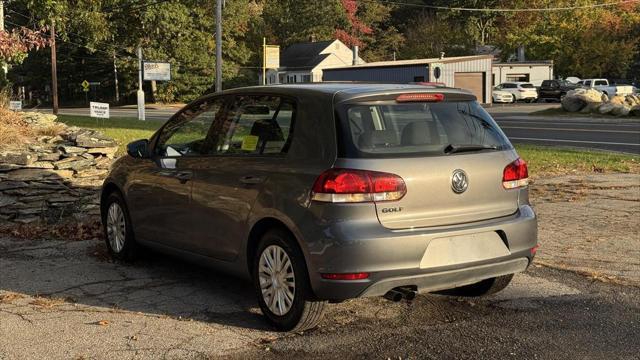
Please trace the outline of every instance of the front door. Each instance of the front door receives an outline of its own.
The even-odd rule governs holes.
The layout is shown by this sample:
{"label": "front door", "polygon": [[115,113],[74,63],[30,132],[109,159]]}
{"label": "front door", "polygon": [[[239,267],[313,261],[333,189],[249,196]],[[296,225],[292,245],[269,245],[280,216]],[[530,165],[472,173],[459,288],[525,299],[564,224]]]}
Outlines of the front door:
{"label": "front door", "polygon": [[280,170],[290,144],[296,105],[293,100],[271,95],[236,95],[231,101],[225,119],[215,131],[217,140],[210,161],[199,163],[195,173],[193,193],[193,215],[196,220],[194,226],[196,240],[203,248],[205,254],[224,260],[233,261],[239,253],[242,237],[247,235],[247,224],[251,211],[261,192],[269,181],[271,175]]}
{"label": "front door", "polygon": [[223,98],[214,98],[198,102],[185,108],[166,123],[160,131],[154,144],[152,159],[145,162],[132,177],[130,194],[133,220],[137,236],[143,241],[152,242],[187,250],[194,250],[193,233],[194,219],[192,215],[191,200],[195,167],[201,162],[206,160],[205,156],[208,143],[207,138],[216,116],[223,111],[224,103]]}

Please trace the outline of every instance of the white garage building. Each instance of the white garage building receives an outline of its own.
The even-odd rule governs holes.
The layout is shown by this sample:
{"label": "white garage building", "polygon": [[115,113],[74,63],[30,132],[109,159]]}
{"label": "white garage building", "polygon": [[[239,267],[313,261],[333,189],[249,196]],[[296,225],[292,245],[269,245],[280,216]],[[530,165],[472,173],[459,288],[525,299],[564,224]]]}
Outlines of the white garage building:
{"label": "white garage building", "polygon": [[498,62],[493,63],[492,80],[492,84],[495,86],[505,82],[529,82],[536,86],[540,86],[543,80],[549,80],[553,79],[553,63],[552,59],[547,61],[522,61],[506,62],[502,63]]}
{"label": "white garage building", "polygon": [[470,56],[424,59],[376,62],[328,69],[323,70],[323,81],[357,81],[395,83],[430,82],[438,82],[443,83],[447,86],[466,89],[472,92],[477,97],[479,102],[490,103],[492,98],[491,94],[492,86],[491,82],[492,64],[493,55]]}

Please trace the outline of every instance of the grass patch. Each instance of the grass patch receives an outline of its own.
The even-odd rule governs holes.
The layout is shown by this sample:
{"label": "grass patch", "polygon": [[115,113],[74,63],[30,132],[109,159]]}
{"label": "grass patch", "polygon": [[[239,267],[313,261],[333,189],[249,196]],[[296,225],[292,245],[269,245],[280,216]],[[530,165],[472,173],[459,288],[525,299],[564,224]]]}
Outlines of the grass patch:
{"label": "grass patch", "polygon": [[530,145],[515,145],[516,149],[521,157],[526,160],[529,167],[529,171],[532,177],[537,177],[551,175],[569,174],[590,172],[597,173],[613,172],[634,173],[640,173],[640,167],[639,156],[603,151],[596,151],[557,147],[553,147]]}
{"label": "grass patch", "polygon": [[118,155],[124,154],[126,145],[131,142],[140,139],[148,139],[165,122],[151,120],[143,121],[132,118],[123,118],[97,119],[84,116],[64,115],[58,115],[58,121],[68,125],[99,130],[107,136],[116,140],[119,145]]}

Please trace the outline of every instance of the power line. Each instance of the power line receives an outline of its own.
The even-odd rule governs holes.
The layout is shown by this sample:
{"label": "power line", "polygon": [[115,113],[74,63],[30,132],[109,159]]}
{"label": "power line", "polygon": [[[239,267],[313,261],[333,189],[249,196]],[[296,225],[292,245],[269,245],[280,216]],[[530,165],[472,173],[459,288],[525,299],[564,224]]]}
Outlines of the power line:
{"label": "power line", "polygon": [[455,7],[409,3],[400,1],[388,0],[360,0],[364,2],[382,3],[405,6],[425,8],[439,10],[456,11],[479,12],[539,12],[562,11],[568,11],[595,8],[608,7],[625,4],[640,2],[640,0],[624,0],[613,2],[602,3],[598,4],[580,5],[560,7],[538,8],[523,8],[519,9],[513,8],[477,8]]}
{"label": "power line", "polygon": [[[68,39],[64,39],[58,34],[55,35],[57,40],[67,44],[74,45],[78,48],[82,48],[90,51],[97,52],[101,52],[110,57],[114,54],[106,50],[99,49],[95,49],[91,48],[86,45],[75,42]],[[132,60],[132,59],[137,60],[135,57],[127,54],[118,53],[116,54],[119,59],[123,59]],[[19,27],[26,27],[32,29],[30,30],[38,31],[38,29],[34,27],[31,27],[17,24],[9,20],[5,20],[5,22],[14,26]]]}

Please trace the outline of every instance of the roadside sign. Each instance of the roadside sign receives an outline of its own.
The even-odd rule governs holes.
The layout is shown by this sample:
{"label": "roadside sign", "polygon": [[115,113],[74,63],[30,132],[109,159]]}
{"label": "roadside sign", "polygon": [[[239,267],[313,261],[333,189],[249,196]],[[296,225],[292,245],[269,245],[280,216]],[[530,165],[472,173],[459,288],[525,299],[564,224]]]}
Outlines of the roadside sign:
{"label": "roadside sign", "polygon": [[100,86],[101,83],[99,82],[89,82],[89,85],[92,86]]}
{"label": "roadside sign", "polygon": [[107,120],[110,116],[109,103],[90,102],[90,116],[96,118],[107,118]]}
{"label": "roadside sign", "polygon": [[84,92],[88,92],[89,91],[90,83],[86,80],[84,80],[81,84],[82,87]]}
{"label": "roadside sign", "polygon": [[145,81],[167,81],[171,80],[171,64],[166,62],[152,62],[145,61],[143,64],[143,77]]}
{"label": "roadside sign", "polygon": [[17,111],[22,110],[22,101],[10,101],[9,105],[9,109],[12,110]]}
{"label": "roadside sign", "polygon": [[265,45],[264,49],[265,59],[265,68],[270,69],[276,69],[280,67],[280,47],[276,45]]}

